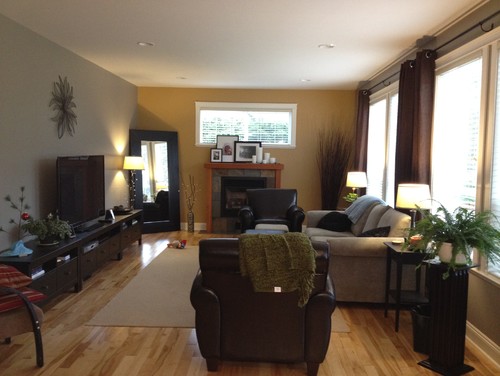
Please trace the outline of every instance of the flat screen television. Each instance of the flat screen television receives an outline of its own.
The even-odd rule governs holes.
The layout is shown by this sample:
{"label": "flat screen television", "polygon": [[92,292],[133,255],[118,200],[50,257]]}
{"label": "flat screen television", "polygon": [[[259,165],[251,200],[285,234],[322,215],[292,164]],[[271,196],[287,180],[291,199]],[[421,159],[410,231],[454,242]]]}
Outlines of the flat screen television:
{"label": "flat screen television", "polygon": [[57,157],[57,201],[58,213],[61,219],[68,221],[75,229],[78,233],[78,227],[83,229],[87,222],[94,220],[104,213],[105,209],[104,166],[104,156],[99,155],[95,156],[79,156]]}

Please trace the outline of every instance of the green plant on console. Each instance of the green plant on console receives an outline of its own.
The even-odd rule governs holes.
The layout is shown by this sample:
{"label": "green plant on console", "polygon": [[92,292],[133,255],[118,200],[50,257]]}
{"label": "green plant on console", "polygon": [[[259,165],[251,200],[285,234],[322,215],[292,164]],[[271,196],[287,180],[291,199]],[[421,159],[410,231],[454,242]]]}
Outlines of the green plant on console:
{"label": "green plant on console", "polygon": [[412,243],[412,248],[426,251],[431,258],[435,257],[443,243],[452,243],[452,253],[448,269],[443,278],[448,277],[450,269],[455,269],[457,265],[456,258],[461,252],[465,257],[468,265],[472,263],[471,254],[474,249],[491,262],[500,262],[500,234],[497,217],[491,211],[478,212],[462,207],[458,207],[452,213],[441,204],[434,214],[417,207],[423,218],[409,231],[409,238],[420,239]]}
{"label": "green plant on console", "polygon": [[62,220],[57,216],[50,213],[46,218],[38,219],[34,219],[30,217],[22,226],[23,229],[33,235],[36,235],[41,242],[47,239],[54,239],[57,241],[61,240],[68,236],[72,235],[72,231],[71,227],[67,221]]}

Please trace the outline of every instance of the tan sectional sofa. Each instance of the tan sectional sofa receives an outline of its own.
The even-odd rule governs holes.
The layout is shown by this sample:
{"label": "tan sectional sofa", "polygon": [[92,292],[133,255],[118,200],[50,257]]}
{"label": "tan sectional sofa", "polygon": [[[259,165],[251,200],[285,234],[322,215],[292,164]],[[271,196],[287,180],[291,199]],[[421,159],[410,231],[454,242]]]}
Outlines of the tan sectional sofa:
{"label": "tan sectional sofa", "polygon": [[[370,196],[362,196],[356,201],[344,212],[336,212],[348,215],[355,220],[346,231],[336,231],[318,227],[320,221],[324,216],[333,211],[315,210],[306,213],[306,227],[305,231],[311,240],[328,242],[330,246],[330,275],[335,285],[337,301],[383,303],[385,298],[386,263],[387,247],[382,243],[395,240],[401,240],[405,235],[405,231],[410,225],[410,216],[393,209],[380,199]],[[405,265],[403,271],[402,289],[414,289],[415,283],[415,266]],[[395,266],[393,265],[391,283],[393,289],[395,285]],[[369,232],[379,232],[374,236]],[[374,229],[383,229],[380,232]],[[383,230],[389,231],[386,235]],[[353,216],[354,211],[357,215]]]}

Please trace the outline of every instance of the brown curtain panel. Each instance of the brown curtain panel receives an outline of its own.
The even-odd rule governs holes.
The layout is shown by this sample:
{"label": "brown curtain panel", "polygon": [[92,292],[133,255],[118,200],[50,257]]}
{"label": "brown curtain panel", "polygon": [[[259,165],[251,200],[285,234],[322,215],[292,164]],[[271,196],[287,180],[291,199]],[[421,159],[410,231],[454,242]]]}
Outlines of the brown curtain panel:
{"label": "brown curtain panel", "polygon": [[434,103],[435,77],[435,52],[427,50],[418,52],[415,60],[404,62],[401,67],[399,86],[399,97],[395,169],[395,194],[399,183],[415,183],[430,184],[431,170],[431,148],[432,122]]}
{"label": "brown curtain panel", "polygon": [[358,92],[358,103],[356,127],[355,159],[354,164],[354,169],[358,171],[367,171],[367,156],[368,134],[369,110],[370,92],[366,90],[362,90]]}

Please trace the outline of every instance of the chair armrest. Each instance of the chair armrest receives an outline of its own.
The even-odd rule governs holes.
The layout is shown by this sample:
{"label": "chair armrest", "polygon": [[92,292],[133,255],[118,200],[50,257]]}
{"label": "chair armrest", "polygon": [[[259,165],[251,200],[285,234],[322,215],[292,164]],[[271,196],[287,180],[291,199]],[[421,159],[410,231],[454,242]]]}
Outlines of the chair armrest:
{"label": "chair armrest", "polygon": [[287,213],[287,219],[289,220],[291,229],[288,229],[292,232],[302,232],[302,224],[305,218],[305,214],[303,209],[300,207],[296,205],[292,205],[288,208]]}
{"label": "chair armrest", "polygon": [[240,221],[241,225],[241,231],[243,234],[246,230],[250,229],[255,228],[254,214],[253,211],[250,206],[244,206],[239,210],[238,215],[238,217]]}
{"label": "chair armrest", "polygon": [[[0,294],[13,294],[21,299],[26,309],[30,319],[34,336],[36,351],[36,362],[38,367],[42,367],[44,363],[43,347],[41,331],[41,322],[39,317],[35,309],[34,305],[23,293],[23,292],[13,288],[4,286],[0,286]],[[40,313],[42,311],[39,309]],[[43,318],[43,313],[41,317]]]}
{"label": "chair armrest", "polygon": [[307,305],[306,318],[306,326],[305,330],[306,336],[305,360],[308,362],[322,363],[325,357],[330,339],[331,329],[331,316],[336,306],[336,301],[333,284],[329,276],[326,282],[325,290],[311,297]]}
{"label": "chair armrest", "polygon": [[220,358],[220,343],[221,323],[219,299],[213,290],[205,288],[202,284],[202,276],[201,271],[199,271],[193,282],[190,297],[191,303],[195,310],[196,330],[197,339],[202,356],[207,359],[212,358]]}

